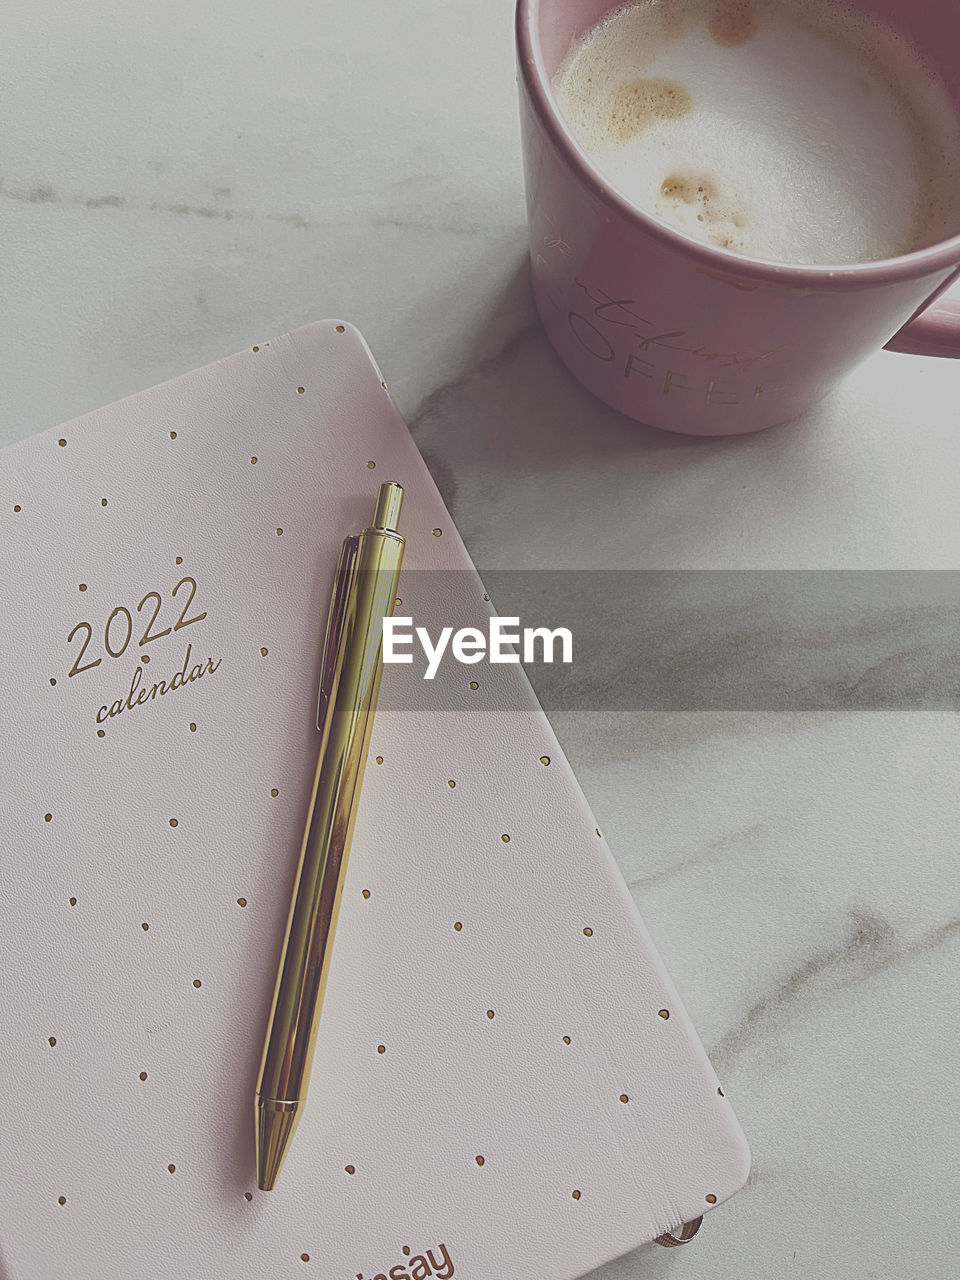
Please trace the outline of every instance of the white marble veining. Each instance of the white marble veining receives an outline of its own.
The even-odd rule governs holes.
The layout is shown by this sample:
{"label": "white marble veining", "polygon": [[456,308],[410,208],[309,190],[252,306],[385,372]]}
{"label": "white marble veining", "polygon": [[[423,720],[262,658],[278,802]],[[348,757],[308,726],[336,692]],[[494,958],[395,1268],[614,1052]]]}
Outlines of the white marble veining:
{"label": "white marble veining", "polygon": [[[326,0],[167,0],[155,6],[112,0],[8,0],[0,17],[0,201],[4,267],[0,301],[1,442],[8,442],[313,318],[343,315],[362,327],[481,568],[954,568],[960,565],[960,365],[880,354],[804,421],[759,436],[712,442],[665,436],[622,420],[583,394],[558,365],[535,326],[527,295],[510,0],[395,0],[348,5]],[[602,1280],[702,1277],[926,1280],[955,1272],[960,1233],[952,1210],[960,1190],[956,971],[960,955],[959,724],[954,712],[562,712],[554,722],[734,1102],[755,1152],[751,1184],[684,1250],[645,1249],[602,1270]]]}

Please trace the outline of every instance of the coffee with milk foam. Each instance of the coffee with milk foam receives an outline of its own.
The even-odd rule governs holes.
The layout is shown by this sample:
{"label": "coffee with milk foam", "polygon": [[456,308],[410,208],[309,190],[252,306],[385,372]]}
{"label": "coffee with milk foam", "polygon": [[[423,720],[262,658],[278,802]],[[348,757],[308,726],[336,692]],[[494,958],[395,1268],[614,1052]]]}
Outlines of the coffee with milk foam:
{"label": "coffee with milk foam", "polygon": [[643,0],[616,8],[573,47],[552,81],[557,103],[572,132],[608,183],[631,203],[701,241],[756,258],[794,263],[838,265],[880,260],[926,247],[960,232],[960,113],[945,89],[909,45],[875,20],[823,0]]}

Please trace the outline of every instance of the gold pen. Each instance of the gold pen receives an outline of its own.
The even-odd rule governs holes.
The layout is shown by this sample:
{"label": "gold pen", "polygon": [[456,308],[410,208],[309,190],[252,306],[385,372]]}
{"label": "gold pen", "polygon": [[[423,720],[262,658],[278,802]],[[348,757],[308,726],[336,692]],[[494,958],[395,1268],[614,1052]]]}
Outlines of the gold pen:
{"label": "gold pen", "polygon": [[320,742],[318,764],[306,820],[299,865],[282,951],[256,1094],[256,1143],[258,1188],[272,1190],[304,1106],[333,945],[345,873],[382,674],[383,621],[393,610],[405,543],[397,528],[403,493],[400,485],[389,481],[380,485],[372,527],[343,541],[323,650],[317,720]]}

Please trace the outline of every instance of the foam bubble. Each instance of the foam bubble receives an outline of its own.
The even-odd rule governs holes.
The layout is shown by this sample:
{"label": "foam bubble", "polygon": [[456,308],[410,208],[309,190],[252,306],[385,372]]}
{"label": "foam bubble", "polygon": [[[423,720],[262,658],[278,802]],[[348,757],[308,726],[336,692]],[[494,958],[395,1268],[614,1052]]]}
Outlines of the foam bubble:
{"label": "foam bubble", "polygon": [[732,47],[746,43],[756,35],[757,17],[752,0],[718,0],[708,26],[711,36],[717,44]]}
{"label": "foam bubble", "polygon": [[691,98],[687,89],[672,81],[654,77],[626,82],[616,91],[611,108],[608,127],[612,138],[618,142],[625,142],[638,135],[651,125],[659,121],[680,119],[691,110]]}
{"label": "foam bubble", "polygon": [[960,109],[908,44],[876,21],[824,0],[643,0],[617,8],[572,48],[552,83],[558,104],[575,135],[610,183],[634,204],[700,240],[763,259],[837,265],[882,259],[921,248],[960,232]]}

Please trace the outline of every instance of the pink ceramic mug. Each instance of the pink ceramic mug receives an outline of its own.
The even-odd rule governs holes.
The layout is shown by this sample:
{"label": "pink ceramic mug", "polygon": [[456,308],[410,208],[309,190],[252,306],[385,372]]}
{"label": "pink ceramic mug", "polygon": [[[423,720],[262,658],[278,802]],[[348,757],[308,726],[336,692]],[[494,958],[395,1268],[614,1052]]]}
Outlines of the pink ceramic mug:
{"label": "pink ceramic mug", "polygon": [[[523,137],[534,293],[548,339],[575,377],[602,400],[630,417],[669,431],[717,437],[755,431],[795,418],[866,357],[882,347],[908,353],[960,357],[960,300],[936,299],[960,277],[960,235],[930,248],[889,260],[836,269],[759,262],[698,242],[641,211],[610,190],[561,117],[549,83],[572,43],[615,5],[611,0],[517,0],[517,29]],[[857,8],[886,21],[912,41],[955,96],[960,114],[960,3],[956,0],[854,0]]]}

